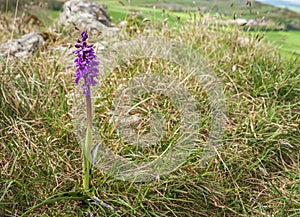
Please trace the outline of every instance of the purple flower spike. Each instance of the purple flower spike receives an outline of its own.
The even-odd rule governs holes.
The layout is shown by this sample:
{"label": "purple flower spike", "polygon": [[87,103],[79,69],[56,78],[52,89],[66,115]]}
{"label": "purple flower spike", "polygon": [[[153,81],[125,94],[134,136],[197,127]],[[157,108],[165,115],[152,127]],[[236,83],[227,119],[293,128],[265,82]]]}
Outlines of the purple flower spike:
{"label": "purple flower spike", "polygon": [[83,79],[83,83],[82,87],[86,95],[90,95],[90,86],[94,86],[98,83],[94,80],[94,78],[98,78],[98,72],[99,74],[98,66],[100,63],[96,60],[96,56],[94,51],[93,44],[87,44],[86,40],[87,40],[88,36],[87,31],[83,30],[81,34],[82,39],[76,39],[77,43],[79,43],[74,46],[78,49],[72,52],[78,57],[73,61],[75,62],[76,70],[76,77],[75,81],[77,85],[79,81],[82,77]]}

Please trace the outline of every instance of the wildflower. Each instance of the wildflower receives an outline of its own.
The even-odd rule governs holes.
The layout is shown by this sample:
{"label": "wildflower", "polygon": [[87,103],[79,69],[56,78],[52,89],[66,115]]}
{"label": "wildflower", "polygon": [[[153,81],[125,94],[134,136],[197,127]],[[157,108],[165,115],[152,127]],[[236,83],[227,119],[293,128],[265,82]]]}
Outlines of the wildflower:
{"label": "wildflower", "polygon": [[72,52],[78,57],[74,60],[76,67],[76,77],[75,81],[77,85],[79,81],[82,77],[83,78],[83,82],[82,87],[84,91],[84,92],[88,97],[90,94],[90,86],[94,86],[98,83],[93,79],[98,78],[99,69],[98,71],[98,67],[99,63],[96,59],[96,56],[94,51],[93,44],[87,44],[87,41],[88,35],[86,30],[83,30],[81,34],[82,39],[76,39],[77,43],[79,43],[74,46],[78,49]]}

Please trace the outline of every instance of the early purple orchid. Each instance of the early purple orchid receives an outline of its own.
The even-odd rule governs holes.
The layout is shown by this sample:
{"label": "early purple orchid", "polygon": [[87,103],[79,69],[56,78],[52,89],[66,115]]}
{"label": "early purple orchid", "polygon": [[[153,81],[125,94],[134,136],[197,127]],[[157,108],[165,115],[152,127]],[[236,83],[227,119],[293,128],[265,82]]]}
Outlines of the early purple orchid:
{"label": "early purple orchid", "polygon": [[78,49],[72,52],[78,57],[74,61],[77,69],[76,70],[76,77],[75,81],[77,85],[79,81],[82,77],[83,78],[83,82],[82,87],[84,91],[84,92],[87,96],[90,95],[90,86],[94,86],[98,83],[93,79],[98,78],[99,68],[98,70],[98,65],[100,64],[96,59],[95,50],[94,52],[93,44],[87,44],[87,41],[88,35],[86,30],[83,30],[81,34],[82,39],[76,39],[77,43],[79,43],[74,46]]}

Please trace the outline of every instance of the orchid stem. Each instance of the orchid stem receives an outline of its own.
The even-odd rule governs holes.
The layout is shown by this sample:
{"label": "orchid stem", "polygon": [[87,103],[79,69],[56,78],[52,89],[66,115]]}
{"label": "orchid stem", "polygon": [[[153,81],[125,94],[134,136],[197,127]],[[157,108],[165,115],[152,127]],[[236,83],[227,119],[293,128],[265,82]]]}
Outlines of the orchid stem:
{"label": "orchid stem", "polygon": [[90,152],[92,144],[92,112],[91,97],[90,95],[86,95],[86,99],[87,119],[87,128],[85,144],[83,148],[83,160],[82,164],[83,172],[83,188],[84,192],[88,192],[90,189],[90,173],[91,163],[89,159]]}
{"label": "orchid stem", "polygon": [[87,116],[87,122],[88,128],[92,129],[92,106],[91,99],[91,95],[86,95],[86,100]]}

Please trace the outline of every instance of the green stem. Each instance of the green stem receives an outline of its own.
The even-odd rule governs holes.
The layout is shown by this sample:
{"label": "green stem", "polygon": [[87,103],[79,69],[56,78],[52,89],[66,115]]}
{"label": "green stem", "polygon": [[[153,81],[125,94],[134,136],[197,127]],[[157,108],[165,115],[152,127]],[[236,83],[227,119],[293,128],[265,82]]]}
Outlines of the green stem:
{"label": "green stem", "polygon": [[92,129],[92,108],[91,97],[90,95],[86,95],[86,101],[87,117],[87,122],[88,128]]}
{"label": "green stem", "polygon": [[90,128],[88,128],[87,131],[85,144],[83,148],[83,159],[82,163],[83,175],[83,188],[84,192],[88,192],[90,188],[90,173],[91,163],[88,156],[88,151],[92,149],[89,148],[91,143],[90,141],[92,140],[92,133]]}
{"label": "green stem", "polygon": [[90,198],[90,196],[86,195],[82,194],[84,193],[74,192],[66,192],[64,193],[60,193],[50,197],[38,204],[32,207],[22,214],[20,217],[24,217],[28,215],[33,210],[43,206],[43,205],[58,202],[64,200],[69,200],[84,201]]}
{"label": "green stem", "polygon": [[90,154],[92,143],[92,111],[91,96],[87,94],[86,98],[87,118],[87,128],[85,144],[83,148],[83,159],[82,163],[83,175],[83,188],[84,192],[88,192],[90,189],[90,171],[91,165],[90,158]]}

